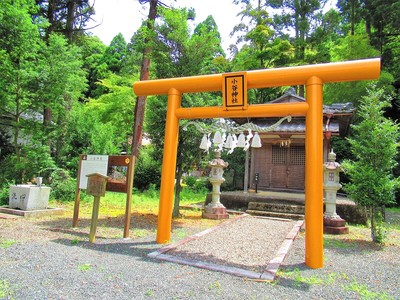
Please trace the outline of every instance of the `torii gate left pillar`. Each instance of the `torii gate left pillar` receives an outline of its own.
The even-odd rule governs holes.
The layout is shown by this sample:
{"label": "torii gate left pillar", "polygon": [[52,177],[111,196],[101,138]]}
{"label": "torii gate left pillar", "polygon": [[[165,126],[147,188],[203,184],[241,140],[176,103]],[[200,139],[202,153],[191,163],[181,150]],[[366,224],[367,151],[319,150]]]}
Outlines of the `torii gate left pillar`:
{"label": "torii gate left pillar", "polygon": [[215,91],[220,91],[222,87],[222,74],[198,76],[135,82],[134,91],[137,96],[168,94],[168,100],[160,197],[158,220],[157,243],[168,243],[170,238],[172,219],[173,195],[178,141],[179,119],[253,117],[275,117],[291,115],[296,116],[306,116],[306,163],[305,194],[305,217],[306,229],[305,262],[308,267],[315,268],[323,268],[323,154],[322,93],[323,83],[332,82],[377,79],[380,72],[380,59],[368,59],[364,60],[274,69],[251,71],[247,72],[247,88],[261,88],[279,86],[306,85],[306,103],[265,104],[261,105],[249,105],[247,110],[225,111],[218,107],[201,107],[181,108],[181,93]]}

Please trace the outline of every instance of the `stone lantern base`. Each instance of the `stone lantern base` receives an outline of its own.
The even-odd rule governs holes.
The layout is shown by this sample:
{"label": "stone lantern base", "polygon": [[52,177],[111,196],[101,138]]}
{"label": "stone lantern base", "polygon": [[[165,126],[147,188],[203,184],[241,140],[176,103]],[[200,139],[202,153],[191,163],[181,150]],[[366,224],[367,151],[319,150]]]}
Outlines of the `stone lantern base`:
{"label": "stone lantern base", "polygon": [[333,218],[331,217],[324,216],[324,233],[329,234],[348,234],[349,232],[349,228],[345,226],[346,221],[338,216]]}
{"label": "stone lantern base", "polygon": [[229,214],[227,213],[226,209],[222,204],[217,206],[214,206],[210,205],[211,203],[205,207],[202,214],[202,216],[203,218],[216,220],[223,219],[227,219],[229,218]]}

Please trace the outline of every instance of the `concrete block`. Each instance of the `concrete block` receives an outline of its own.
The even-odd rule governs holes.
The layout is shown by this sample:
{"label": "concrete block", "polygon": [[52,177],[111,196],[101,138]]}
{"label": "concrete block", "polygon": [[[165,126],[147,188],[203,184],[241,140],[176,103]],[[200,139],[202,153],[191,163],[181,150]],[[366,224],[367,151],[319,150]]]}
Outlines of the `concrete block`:
{"label": "concrete block", "polygon": [[48,202],[51,188],[50,187],[31,185],[11,185],[9,193],[9,208],[18,208],[25,211],[46,209],[48,206]]}

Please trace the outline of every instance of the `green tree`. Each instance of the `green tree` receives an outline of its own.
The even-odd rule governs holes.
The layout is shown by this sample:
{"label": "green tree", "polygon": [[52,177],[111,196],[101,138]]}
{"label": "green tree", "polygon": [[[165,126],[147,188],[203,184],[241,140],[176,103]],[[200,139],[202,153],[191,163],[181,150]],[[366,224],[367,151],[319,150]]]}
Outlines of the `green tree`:
{"label": "green tree", "polygon": [[363,13],[365,13],[365,10],[362,5],[364,1],[354,0],[338,0],[337,5],[338,9],[346,23],[350,29],[350,34],[353,35],[355,34],[355,28],[358,23],[360,23],[363,18]]}
{"label": "green tree", "polygon": [[[160,22],[156,24],[155,28],[158,39],[153,46],[152,59],[156,66],[155,71],[158,78],[164,78],[188,76],[208,73],[213,67],[214,59],[221,55],[220,36],[214,21],[209,18],[199,24],[191,36],[188,21],[193,16],[192,11],[173,9],[164,9],[159,9],[160,17]],[[179,135],[179,140],[176,175],[175,198],[173,216],[179,216],[180,188],[180,182],[183,172],[187,171],[193,164],[199,162],[202,154],[203,154],[199,148],[199,140],[193,137],[195,134],[192,128],[187,131],[180,130]],[[166,101],[165,97],[152,97],[149,101],[149,108],[146,118],[147,130],[153,143],[157,145],[157,150],[162,151],[163,147],[165,127]],[[210,93],[201,93],[197,94],[183,94],[182,106],[187,107],[196,106],[215,105],[218,98]]]}
{"label": "green tree", "polygon": [[[294,48],[289,41],[278,36],[273,27],[273,22],[268,13],[266,5],[262,5],[262,1],[258,0],[256,6],[251,5],[253,1],[245,0],[237,0],[233,2],[237,5],[242,4],[245,8],[238,14],[242,16],[242,21],[234,27],[232,34],[238,34],[237,44],[245,43],[239,52],[237,46],[230,46],[231,50],[235,55],[231,63],[233,71],[251,70],[278,67],[290,64],[294,56]],[[276,98],[281,94],[282,88],[273,88],[271,89],[260,89],[252,90],[249,96],[249,102],[253,104],[258,103],[264,103]]]}
{"label": "green tree", "polygon": [[114,37],[111,42],[109,46],[107,47],[103,57],[103,62],[107,64],[109,70],[116,74],[120,74],[121,70],[126,63],[127,49],[127,45],[123,35],[120,33]]}
{"label": "green tree", "polygon": [[76,45],[79,47],[83,62],[83,68],[87,75],[87,79],[88,87],[85,93],[85,98],[96,98],[100,96],[104,91],[100,89],[98,83],[99,79],[102,79],[107,77],[109,73],[107,66],[103,61],[103,56],[106,50],[107,46],[103,44],[99,38],[95,36],[82,36],[76,40]]}
{"label": "green tree", "polygon": [[[142,33],[144,44],[140,43],[141,47],[142,55],[141,67],[140,72],[140,79],[141,81],[149,79],[150,71],[150,60],[152,48],[152,41],[155,33],[154,28],[155,21],[157,17],[158,11],[159,6],[165,5],[161,1],[155,0],[138,0],[142,4],[149,3],[149,14],[144,26],[142,26]],[[143,134],[142,130],[144,122],[146,101],[147,97],[145,96],[137,96],[136,101],[134,113],[133,138],[131,150],[132,154],[137,157],[139,153],[139,149],[142,143],[142,138]]]}
{"label": "green tree", "polygon": [[128,138],[131,134],[131,130],[133,121],[132,108],[134,105],[134,98],[132,90],[134,79],[132,76],[119,76],[112,73],[110,76],[100,81],[98,84],[104,87],[107,92],[96,99],[90,99],[86,105],[88,110],[92,111],[99,119],[103,123],[111,123],[115,128],[119,128],[119,137],[126,142],[124,142],[124,150],[128,151]]}
{"label": "green tree", "polygon": [[237,43],[247,43],[243,48],[247,50],[246,53],[249,58],[250,65],[244,66],[240,70],[260,69],[276,67],[282,66],[288,63],[293,57],[294,49],[290,42],[277,36],[273,27],[273,21],[267,11],[267,7],[262,5],[261,0],[259,0],[256,7],[253,7],[251,1],[245,0],[237,0],[233,3],[237,4],[241,3],[245,5],[244,9],[238,14],[242,16],[242,22],[235,26],[231,34],[240,34]]}
{"label": "green tree", "polygon": [[[294,32],[294,37],[290,39],[294,47],[295,64],[299,64],[310,63],[306,61],[306,51],[310,44],[310,36],[314,31],[320,21],[322,9],[328,0],[319,1],[321,0],[271,0],[266,2],[271,7],[278,10],[278,12],[274,14],[274,23],[276,30],[284,36],[285,35],[285,31]],[[304,86],[298,86],[298,93],[300,96],[304,96]]]}
{"label": "green tree", "polygon": [[2,118],[9,120],[9,124],[12,129],[13,141],[13,147],[18,161],[20,158],[20,153],[19,140],[21,136],[21,131],[28,129],[23,124],[29,113],[31,114],[37,107],[33,100],[37,90],[36,81],[40,71],[37,66],[39,51],[44,46],[40,38],[40,26],[32,22],[30,15],[35,12],[34,2],[27,0],[19,0],[17,1],[7,0],[2,2],[0,9],[0,58],[1,62],[0,67],[0,88],[2,92],[0,94],[0,110]]}
{"label": "green tree", "polygon": [[[359,24],[356,28],[356,35],[347,34],[345,37],[338,38],[335,42],[331,44],[330,57],[333,62],[339,61],[354,60],[374,57],[379,56],[379,52],[371,46],[369,36],[364,31],[362,24]],[[366,96],[369,83],[365,81],[358,81],[354,82],[349,82],[329,83],[324,86],[324,93],[325,103],[330,104],[330,103],[351,102],[357,107],[362,97]],[[383,70],[381,76],[377,84],[379,88],[383,88],[389,91],[391,90],[391,85],[393,82],[393,76],[384,71]]]}
{"label": "green tree", "polygon": [[105,123],[100,119],[100,115],[96,111],[96,110],[87,105],[80,103],[74,103],[67,117],[67,122],[68,126],[64,138],[65,147],[63,149],[62,156],[64,160],[62,166],[63,166],[72,171],[72,175],[76,175],[78,164],[80,154],[91,154],[114,155],[121,153],[121,147],[125,141],[119,134],[119,129],[110,122]]}
{"label": "green tree", "polygon": [[389,99],[383,96],[383,90],[372,89],[367,96],[363,97],[358,113],[362,120],[359,124],[352,126],[354,132],[353,137],[349,139],[351,147],[351,151],[354,157],[354,161],[346,161],[342,164],[351,181],[343,187],[350,198],[370,210],[371,226],[371,234],[373,242],[382,243],[384,236],[382,207],[394,203],[395,191],[398,187],[400,182],[398,178],[393,178],[393,168],[397,165],[396,158],[398,151],[399,129],[399,125],[384,117],[384,109],[390,105]]}
{"label": "green tree", "polygon": [[46,38],[50,36],[53,33],[58,33],[64,35],[67,40],[71,42],[77,37],[83,34],[87,23],[90,21],[91,16],[95,13],[93,5],[90,0],[76,0],[72,1],[68,0],[35,0],[36,3],[40,9],[39,9],[38,13],[33,15],[34,18],[39,18],[46,19],[49,24],[46,31]]}
{"label": "green tree", "polygon": [[49,140],[54,151],[53,155],[56,160],[60,160],[60,155],[64,144],[63,139],[66,127],[66,120],[67,114],[72,104],[80,98],[86,88],[86,74],[82,66],[82,62],[79,48],[73,45],[68,45],[67,40],[62,36],[55,34],[51,34],[48,40],[48,44],[41,49],[39,53],[40,58],[37,62],[38,71],[37,84],[37,92],[34,99],[36,105],[41,104],[44,109],[43,114],[48,116],[48,118],[44,118],[43,131],[45,139]]}

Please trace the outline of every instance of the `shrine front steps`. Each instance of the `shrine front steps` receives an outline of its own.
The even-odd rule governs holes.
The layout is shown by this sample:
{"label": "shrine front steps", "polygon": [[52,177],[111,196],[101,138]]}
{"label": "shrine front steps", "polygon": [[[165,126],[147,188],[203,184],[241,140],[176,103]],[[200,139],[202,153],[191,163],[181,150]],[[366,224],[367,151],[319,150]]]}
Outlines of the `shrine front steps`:
{"label": "shrine front steps", "polygon": [[248,202],[248,208],[245,212],[252,215],[268,217],[285,219],[302,220],[304,219],[304,213],[305,209],[304,205],[298,204],[289,203],[285,204],[274,203],[258,202]]}

